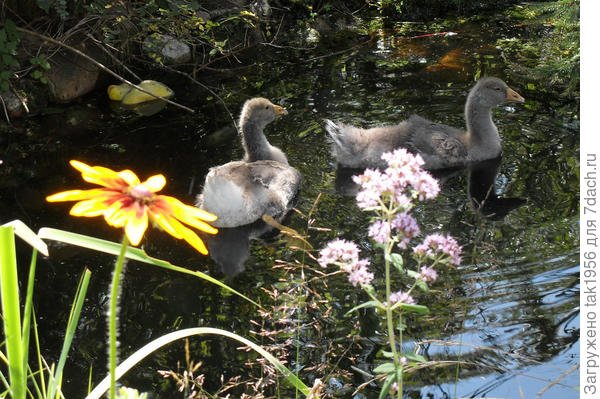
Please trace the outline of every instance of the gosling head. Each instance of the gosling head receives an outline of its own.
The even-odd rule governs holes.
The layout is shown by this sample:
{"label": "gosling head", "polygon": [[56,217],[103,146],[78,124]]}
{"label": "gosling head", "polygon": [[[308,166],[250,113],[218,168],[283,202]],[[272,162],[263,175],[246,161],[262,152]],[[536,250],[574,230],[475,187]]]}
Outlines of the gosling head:
{"label": "gosling head", "polygon": [[253,98],[246,101],[243,106],[240,117],[240,127],[249,122],[253,123],[263,128],[280,116],[288,113],[286,109],[278,105],[271,103],[268,99],[257,97],[258,98]]}
{"label": "gosling head", "polygon": [[492,77],[486,77],[479,80],[472,90],[471,95],[475,97],[480,104],[491,108],[507,102],[514,102],[523,103],[525,100],[521,95],[507,85],[505,82],[498,78]]}

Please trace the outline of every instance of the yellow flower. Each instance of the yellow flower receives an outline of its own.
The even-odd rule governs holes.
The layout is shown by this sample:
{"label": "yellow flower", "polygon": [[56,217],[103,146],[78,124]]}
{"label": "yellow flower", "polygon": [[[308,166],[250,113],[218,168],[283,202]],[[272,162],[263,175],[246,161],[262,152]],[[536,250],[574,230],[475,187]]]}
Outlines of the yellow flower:
{"label": "yellow flower", "polygon": [[46,197],[47,202],[78,201],[70,210],[70,214],[74,216],[93,217],[102,215],[110,226],[119,228],[124,227],[126,236],[131,244],[138,246],[147,228],[149,220],[177,239],[183,239],[202,254],[208,254],[207,248],[195,232],[187,227],[183,223],[210,234],[216,234],[218,230],[207,223],[218,219],[215,215],[195,207],[184,204],[174,197],[155,194],[165,186],[166,180],[163,175],[155,175],[142,182],[131,170],[125,170],[118,172],[99,166],[91,166],[75,160],[71,160],[70,164],[81,173],[84,181],[105,187],[85,190],[73,190],[57,193]]}

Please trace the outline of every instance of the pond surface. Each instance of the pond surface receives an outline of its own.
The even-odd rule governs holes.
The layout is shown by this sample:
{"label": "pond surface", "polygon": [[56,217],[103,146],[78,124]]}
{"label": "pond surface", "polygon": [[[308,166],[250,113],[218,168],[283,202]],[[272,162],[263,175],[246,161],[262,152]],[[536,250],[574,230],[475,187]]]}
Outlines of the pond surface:
{"label": "pond surface", "polygon": [[[443,177],[442,194],[434,201],[420,204],[415,212],[423,232],[447,231],[465,247],[463,265],[443,271],[431,294],[418,300],[432,309],[429,317],[409,320],[407,348],[422,340],[422,354],[431,360],[460,360],[463,365],[421,370],[408,380],[407,398],[505,397],[577,398],[579,350],[578,177],[579,140],[578,105],[513,83],[517,77],[495,44],[498,39],[528,36],[528,31],[503,19],[487,18],[447,26],[458,35],[410,38],[430,31],[419,25],[407,25],[350,43],[303,44],[290,48],[260,47],[255,65],[235,71],[235,78],[205,77],[208,82],[220,80],[231,95],[223,99],[236,119],[243,100],[261,95],[285,106],[290,114],[265,129],[271,142],[283,149],[304,178],[297,209],[283,223],[304,234],[317,250],[336,235],[361,243],[366,254],[375,254],[367,237],[368,216],[357,209],[342,171],[336,170],[322,127],[323,117],[366,126],[398,122],[415,113],[456,127],[465,126],[462,113],[467,92],[479,75],[499,76],[526,98],[526,104],[498,107],[493,115],[503,139],[504,158],[490,170],[462,171]],[[369,313],[344,317],[344,313],[366,298],[338,275],[322,279],[315,262],[274,233],[250,243],[248,256],[244,252],[246,236],[257,232],[229,232],[236,247],[219,251],[231,268],[246,269],[227,281],[233,288],[276,309],[262,320],[255,307],[202,281],[133,262],[127,267],[121,307],[121,350],[123,358],[152,339],[179,328],[206,326],[224,328],[273,347],[288,342],[289,367],[297,367],[308,384],[316,377],[346,385],[341,397],[352,397],[352,391],[368,379],[359,370],[370,372],[381,359],[376,354],[382,343],[377,316]],[[118,241],[120,236],[98,219],[77,219],[68,216],[68,205],[48,205],[43,198],[50,193],[86,186],[68,165],[69,158],[116,169],[131,168],[142,178],[161,172],[169,178],[165,192],[191,204],[209,167],[243,156],[229,113],[218,99],[201,88],[179,87],[176,82],[164,81],[174,88],[179,102],[199,108],[194,116],[169,107],[151,118],[111,110],[101,96],[36,119],[40,125],[20,122],[0,140],[0,223],[19,218],[35,229],[48,226]],[[104,376],[107,287],[112,267],[112,258],[77,249],[52,245],[50,258],[40,262],[36,296],[41,343],[51,361],[58,355],[71,300],[84,266],[92,270],[92,281],[64,383],[68,397],[82,397],[91,366],[95,383]],[[235,350],[238,345],[215,338],[191,340],[191,359],[202,362],[208,388],[219,387],[218,378],[241,375],[243,380],[260,374],[249,353]],[[157,393],[157,397],[176,397],[175,385],[162,379],[155,370],[183,370],[185,363],[183,344],[175,344],[138,366],[124,381],[127,385]],[[155,229],[145,238],[144,248],[149,254],[195,270],[207,271],[222,278],[218,264]],[[496,217],[484,217],[473,209],[470,199],[481,179],[492,181],[497,197],[517,199],[497,202]],[[271,340],[258,334],[260,328],[284,331]],[[362,391],[366,398],[377,397],[377,388],[369,385]],[[326,298],[328,306],[305,307]],[[23,266],[29,250],[22,246]],[[285,307],[291,322],[284,322]]]}

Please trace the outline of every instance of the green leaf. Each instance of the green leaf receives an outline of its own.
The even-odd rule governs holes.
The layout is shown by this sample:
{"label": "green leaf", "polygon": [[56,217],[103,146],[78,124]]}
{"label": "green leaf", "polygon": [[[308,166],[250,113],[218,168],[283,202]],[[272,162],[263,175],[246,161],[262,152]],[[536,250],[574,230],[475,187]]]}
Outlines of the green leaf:
{"label": "green leaf", "polygon": [[24,366],[25,362],[22,338],[18,275],[14,235],[14,228],[11,226],[0,226],[0,292],[2,307],[2,318],[4,330],[4,344],[6,348],[6,355],[8,362],[8,371],[10,379],[10,388],[13,398],[25,398],[27,378]]}
{"label": "green leaf", "polygon": [[406,270],[406,273],[415,280],[415,285],[420,289],[425,292],[428,292],[429,290],[427,283],[420,278],[420,274],[415,271],[411,270]]}
{"label": "green leaf", "polygon": [[[71,232],[50,228],[42,228],[38,233],[38,237],[53,240],[117,256],[120,252],[121,244]],[[151,257],[142,250],[134,247],[127,247],[126,258],[160,267],[165,269],[195,276],[217,285],[225,290],[237,295],[260,308],[259,304],[242,294],[220,281],[204,273],[198,271],[194,271],[174,265],[166,261]]]}
{"label": "green leaf", "polygon": [[38,7],[45,11],[47,13],[49,13],[50,7],[50,1],[48,0],[36,0]]}
{"label": "green leaf", "polygon": [[14,230],[14,234],[18,236],[27,243],[38,251],[48,257],[48,249],[46,243],[43,242],[40,237],[33,232],[29,227],[19,220],[14,220],[5,224],[0,227],[12,227]]}
{"label": "green leaf", "polygon": [[421,363],[426,363],[427,361],[427,360],[424,356],[414,353],[410,353],[408,354],[404,354],[405,357],[410,360]]}
{"label": "green leaf", "polygon": [[20,34],[19,33],[16,29],[16,24],[10,19],[6,19],[4,23],[4,27],[9,35],[13,35],[17,36]]}
{"label": "green leaf", "polygon": [[403,264],[404,263],[403,258],[400,254],[394,253],[390,253],[388,257],[388,261],[399,271],[402,272],[404,271]]}
{"label": "green leaf", "polygon": [[405,311],[421,314],[426,314],[430,313],[428,307],[422,305],[410,304],[400,303],[396,303],[392,308],[392,310],[396,310],[396,309],[400,308]]}
{"label": "green leaf", "polygon": [[392,374],[390,374],[385,380],[382,386],[382,388],[379,396],[378,399],[385,399],[389,392],[392,385],[396,380],[396,375]]}
{"label": "green leaf", "polygon": [[417,279],[415,282],[415,285],[424,292],[429,292],[429,288],[426,282],[421,279]]}
{"label": "green leaf", "polygon": [[378,301],[372,300],[373,301],[368,301],[361,304],[353,308],[347,312],[346,311],[346,315],[348,315],[360,309],[370,308],[374,307],[382,309],[385,309],[382,304]]}
{"label": "green leaf", "polygon": [[78,285],[73,304],[70,312],[63,344],[58,363],[50,383],[48,398],[53,398],[56,389],[59,389],[62,379],[64,367],[70,350],[75,333],[78,324],[90,279],[92,273],[87,269],[85,269]]}
{"label": "green leaf", "polygon": [[396,369],[395,365],[391,362],[387,362],[389,363],[384,363],[376,367],[373,371],[374,373],[379,374],[385,374],[389,375],[390,374],[394,374]]}
{"label": "green leaf", "polygon": [[14,65],[15,61],[16,63],[14,56],[13,56],[9,54],[2,54],[2,63],[5,65],[9,66]]}

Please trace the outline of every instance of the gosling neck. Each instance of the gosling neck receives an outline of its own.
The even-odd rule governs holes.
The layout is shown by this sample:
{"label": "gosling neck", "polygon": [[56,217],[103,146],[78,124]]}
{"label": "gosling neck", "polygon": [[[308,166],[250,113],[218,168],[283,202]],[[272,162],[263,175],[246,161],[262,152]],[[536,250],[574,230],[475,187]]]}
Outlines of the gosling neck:
{"label": "gosling neck", "polygon": [[471,92],[468,97],[465,108],[465,115],[467,131],[467,138],[470,158],[474,161],[497,157],[501,152],[501,139],[497,128],[492,119],[492,107],[488,105],[483,104],[479,97],[478,93]]}
{"label": "gosling neck", "polygon": [[245,153],[244,161],[253,162],[259,160],[269,159],[270,150],[269,152],[270,145],[263,132],[264,126],[251,119],[242,119],[240,125],[241,140]]}

